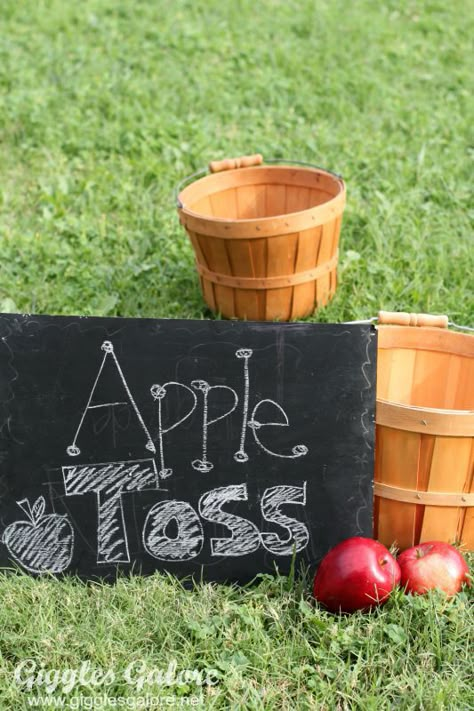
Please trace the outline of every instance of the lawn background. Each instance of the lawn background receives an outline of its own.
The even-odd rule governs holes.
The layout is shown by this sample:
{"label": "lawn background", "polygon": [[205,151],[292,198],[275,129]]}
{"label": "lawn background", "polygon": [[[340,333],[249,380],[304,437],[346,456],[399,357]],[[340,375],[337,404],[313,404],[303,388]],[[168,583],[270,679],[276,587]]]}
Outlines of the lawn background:
{"label": "lawn background", "polygon": [[[200,295],[190,245],[176,218],[173,193],[177,182],[212,159],[260,151],[266,157],[312,161],[344,175],[349,196],[341,234],[340,281],[334,301],[311,320],[336,321],[373,317],[380,308],[448,314],[453,321],[474,327],[474,244],[472,226],[472,45],[474,13],[467,3],[318,0],[207,1],[97,0],[69,3],[58,0],[1,0],[0,15],[0,310],[38,313],[210,318]],[[218,668],[222,676],[204,702],[210,708],[431,709],[474,709],[472,643],[474,620],[468,591],[448,604],[435,595],[421,601],[398,596],[376,615],[336,619],[306,603],[307,584],[266,579],[252,591],[206,586],[191,594],[161,575],[106,587],[32,580],[20,575],[0,582],[1,662],[0,706],[6,709],[27,708],[25,697],[11,681],[17,660],[31,657],[52,667],[76,667],[85,658],[97,666],[122,668],[132,659],[146,659],[150,666],[166,667],[170,658],[177,658],[179,668]],[[132,695],[133,689],[116,686],[108,691]]]}

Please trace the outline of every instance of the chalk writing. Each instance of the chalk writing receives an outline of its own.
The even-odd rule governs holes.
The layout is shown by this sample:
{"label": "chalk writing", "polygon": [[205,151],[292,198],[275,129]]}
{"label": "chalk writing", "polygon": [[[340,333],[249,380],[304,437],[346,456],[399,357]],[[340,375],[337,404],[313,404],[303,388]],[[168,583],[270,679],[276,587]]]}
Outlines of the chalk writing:
{"label": "chalk writing", "polygon": [[[289,426],[288,418],[282,407],[277,403],[272,400],[266,399],[257,403],[253,409],[251,419],[248,425],[251,429],[256,443],[264,452],[272,456],[290,459],[304,456],[308,453],[308,449],[304,444],[297,445],[292,448],[292,454],[285,454],[273,452],[262,443],[257,434],[257,431],[261,428],[270,426],[285,427]],[[261,422],[256,418],[257,412],[261,406],[266,404],[270,404],[282,414],[283,418],[283,422],[272,421],[270,422]]]}
{"label": "chalk writing", "polygon": [[[162,479],[167,478],[173,473],[172,469],[165,466],[163,435],[171,431],[183,423],[191,416],[195,409],[197,404],[197,398],[195,392],[189,387],[179,382],[171,381],[163,385],[153,384],[150,391],[158,406],[158,439],[159,443],[160,469],[159,474]],[[162,409],[164,400],[168,393],[168,389],[174,386],[182,389],[191,394],[192,400],[192,405],[188,412],[176,422],[166,428],[163,427],[163,416]]]}
{"label": "chalk writing", "polygon": [[55,513],[45,514],[46,503],[44,497],[40,496],[32,506],[26,498],[17,502],[27,516],[27,520],[19,520],[12,523],[5,528],[2,539],[12,558],[28,571],[34,573],[60,573],[66,570],[70,565],[74,549],[74,530],[67,516]]}
{"label": "chalk writing", "polygon": [[245,450],[245,446],[248,420],[249,396],[250,389],[249,366],[248,362],[253,353],[252,349],[240,349],[236,351],[236,358],[244,360],[244,398],[242,422],[240,441],[240,446],[237,452],[235,452],[234,457],[235,461],[240,462],[244,462],[248,461],[248,456]]}
{"label": "chalk writing", "polygon": [[[202,525],[198,516],[190,504],[184,501],[168,500],[156,503],[148,513],[143,530],[142,540],[145,550],[154,558],[165,561],[182,561],[189,560],[197,556],[201,551],[204,539]],[[172,537],[165,531],[172,521],[177,528],[177,535]]]}
{"label": "chalk writing", "polygon": [[272,532],[265,532],[261,534],[263,546],[270,552],[276,555],[291,555],[293,549],[297,552],[305,548],[309,540],[309,532],[305,524],[290,518],[281,512],[281,505],[291,503],[306,506],[306,481],[302,487],[294,486],[277,486],[269,488],[264,492],[261,501],[262,515],[266,521],[278,524],[287,530],[288,534],[287,539],[282,539],[276,534]]}
{"label": "chalk writing", "polygon": [[[230,536],[210,537],[210,553],[212,557],[239,557],[253,553],[262,546],[275,555],[291,555],[294,550],[301,552],[309,542],[309,532],[304,524],[284,514],[280,508],[286,504],[306,505],[306,482],[300,487],[277,486],[266,489],[261,498],[262,520],[282,526],[288,534],[283,540],[274,532],[260,532],[258,527],[248,519],[222,509],[233,502],[248,501],[247,484],[241,484],[218,487],[207,492],[200,497],[198,507],[201,518],[212,524],[221,526],[230,531]],[[160,560],[173,561],[191,560],[201,553],[204,542],[204,529],[196,511],[188,502],[177,500],[165,500],[155,504],[148,513],[142,533],[143,546],[150,555]],[[170,524],[174,526],[173,531],[169,531]]]}
{"label": "chalk writing", "polygon": [[229,501],[248,501],[247,486],[242,484],[217,488],[205,494],[199,499],[199,510],[202,517],[208,521],[226,526],[231,532],[231,537],[221,538],[211,538],[211,555],[240,556],[253,552],[260,547],[260,533],[255,524],[248,520],[222,510],[222,506]]}
{"label": "chalk writing", "polygon": [[115,402],[108,402],[92,405],[91,404],[94,394],[104,368],[107,358],[111,356],[121,380],[130,404],[131,405],[146,436],[145,448],[154,453],[156,452],[155,446],[153,442],[139,410],[129,388],[120,365],[114,351],[113,344],[109,341],[104,341],[100,348],[105,352],[96,378],[93,385],[85,408],[83,412],[72,443],[67,449],[68,456],[77,456],[82,452],[77,445],[77,440],[84,422],[87,412],[92,409],[113,407],[125,404],[121,401]]}
{"label": "chalk writing", "polygon": [[96,494],[98,512],[97,533],[97,564],[126,562],[130,561],[128,542],[124,519],[123,503],[123,494],[159,488],[158,476],[155,462],[152,458],[143,460],[89,465],[62,466],[66,496],[75,496],[90,493]]}
{"label": "chalk writing", "polygon": [[[214,424],[228,416],[236,409],[238,401],[237,393],[230,386],[216,385],[212,386],[204,380],[194,380],[190,385],[203,394],[203,409],[202,432],[202,451],[201,458],[193,461],[192,464],[193,468],[202,473],[206,473],[212,470],[214,465],[207,459],[208,429],[210,425]],[[234,400],[232,406],[224,413],[210,420],[208,419],[209,403],[209,398],[212,391],[221,391],[231,392]]]}

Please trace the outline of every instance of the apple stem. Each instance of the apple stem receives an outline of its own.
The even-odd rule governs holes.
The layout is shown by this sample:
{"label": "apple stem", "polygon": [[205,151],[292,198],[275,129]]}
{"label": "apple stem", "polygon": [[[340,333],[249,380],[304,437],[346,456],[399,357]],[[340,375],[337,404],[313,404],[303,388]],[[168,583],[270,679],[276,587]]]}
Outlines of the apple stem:
{"label": "apple stem", "polygon": [[423,557],[432,550],[432,546],[427,547],[429,548],[424,548],[418,547],[416,551],[416,555],[417,559],[419,559]]}

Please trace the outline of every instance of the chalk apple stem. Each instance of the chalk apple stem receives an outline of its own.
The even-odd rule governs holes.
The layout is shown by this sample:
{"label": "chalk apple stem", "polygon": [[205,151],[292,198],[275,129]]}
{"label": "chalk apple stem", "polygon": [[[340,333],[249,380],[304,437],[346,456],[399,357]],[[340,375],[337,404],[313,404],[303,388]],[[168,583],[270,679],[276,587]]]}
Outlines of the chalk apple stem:
{"label": "chalk apple stem", "polygon": [[26,498],[16,502],[18,506],[22,509],[32,523],[34,523],[33,514],[29,500]]}

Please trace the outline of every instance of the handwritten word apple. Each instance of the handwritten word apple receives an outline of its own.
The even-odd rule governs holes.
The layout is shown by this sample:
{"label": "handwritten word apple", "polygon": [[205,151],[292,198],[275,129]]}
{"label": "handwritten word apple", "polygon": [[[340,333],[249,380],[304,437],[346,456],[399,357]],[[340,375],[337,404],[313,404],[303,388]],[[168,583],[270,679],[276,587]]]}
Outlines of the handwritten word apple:
{"label": "handwritten word apple", "polygon": [[458,550],[445,542],[432,541],[422,543],[406,550],[399,555],[397,559],[401,570],[401,585],[409,592],[415,594],[421,594],[436,588],[451,596],[459,592],[464,583],[469,584],[469,568],[467,562]]}
{"label": "handwritten word apple", "polygon": [[44,497],[40,496],[32,506],[26,498],[16,502],[27,516],[28,520],[18,520],[6,527],[2,539],[12,559],[31,573],[60,573],[67,569],[71,562],[74,544],[74,531],[67,516],[55,513],[45,514],[46,503]]}
{"label": "handwritten word apple", "polygon": [[365,610],[381,604],[387,600],[391,592],[400,583],[400,569],[396,560],[380,542],[365,537],[352,537],[341,542],[331,549],[321,561],[314,580],[313,592],[315,599],[330,611],[352,612],[356,610]]}

